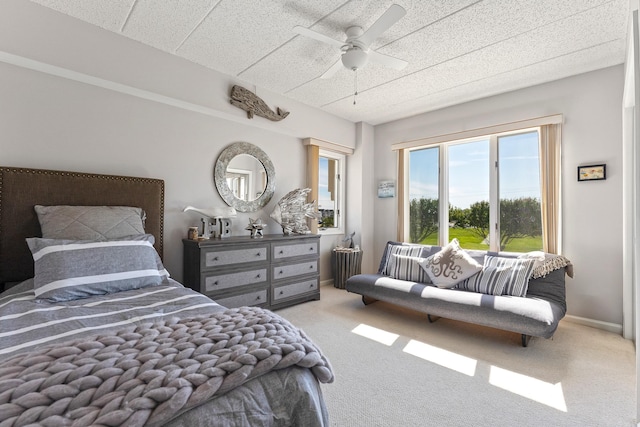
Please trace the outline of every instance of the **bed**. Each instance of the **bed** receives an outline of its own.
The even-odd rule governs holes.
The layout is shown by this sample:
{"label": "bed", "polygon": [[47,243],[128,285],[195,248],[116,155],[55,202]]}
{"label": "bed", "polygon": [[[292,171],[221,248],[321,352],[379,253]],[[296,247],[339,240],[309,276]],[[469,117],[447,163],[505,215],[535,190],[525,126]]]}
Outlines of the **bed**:
{"label": "bed", "polygon": [[155,179],[6,167],[0,167],[0,285],[4,290],[0,295],[0,426],[37,424],[45,426],[81,425],[254,426],[328,426],[328,415],[319,384],[334,381],[329,361],[304,332],[273,312],[255,307],[228,309],[172,280],[162,265],[164,201],[164,181]]}

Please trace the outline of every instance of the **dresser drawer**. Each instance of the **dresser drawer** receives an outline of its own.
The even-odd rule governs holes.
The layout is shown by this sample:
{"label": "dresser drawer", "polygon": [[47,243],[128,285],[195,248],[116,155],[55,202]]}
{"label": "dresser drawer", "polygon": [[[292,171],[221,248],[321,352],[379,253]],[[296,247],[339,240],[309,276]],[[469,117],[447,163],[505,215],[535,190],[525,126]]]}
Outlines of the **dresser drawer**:
{"label": "dresser drawer", "polygon": [[318,260],[312,260],[304,262],[292,264],[287,264],[278,266],[274,266],[273,271],[273,280],[278,280],[307,274],[316,273],[318,270]]}
{"label": "dresser drawer", "polygon": [[314,255],[318,254],[318,241],[313,242],[292,244],[277,244],[273,246],[273,259],[279,259],[301,256],[310,255]]}
{"label": "dresser drawer", "polygon": [[205,294],[206,293],[214,292],[231,288],[247,285],[267,282],[267,269],[265,268],[244,271],[240,271],[232,273],[222,274],[203,274],[203,278],[202,281]]}
{"label": "dresser drawer", "polygon": [[289,298],[305,293],[310,292],[317,291],[318,287],[318,278],[316,278],[274,288],[273,292],[272,301],[277,301],[283,299]]}
{"label": "dresser drawer", "polygon": [[249,306],[267,304],[267,290],[265,289],[229,297],[221,298],[216,298],[215,301],[219,304],[229,308],[232,308],[244,306]]}
{"label": "dresser drawer", "polygon": [[303,235],[292,235],[274,234],[255,239],[248,236],[233,236],[222,239],[196,240],[183,239],[183,284],[188,287],[213,299],[222,305],[230,307],[247,306],[259,306],[267,308],[278,309],[308,301],[320,299],[320,236],[311,234]]}
{"label": "dresser drawer", "polygon": [[268,245],[248,248],[228,249],[223,250],[219,248],[207,250],[203,250],[203,268],[207,268],[225,266],[244,263],[264,261],[267,261],[268,257]]}

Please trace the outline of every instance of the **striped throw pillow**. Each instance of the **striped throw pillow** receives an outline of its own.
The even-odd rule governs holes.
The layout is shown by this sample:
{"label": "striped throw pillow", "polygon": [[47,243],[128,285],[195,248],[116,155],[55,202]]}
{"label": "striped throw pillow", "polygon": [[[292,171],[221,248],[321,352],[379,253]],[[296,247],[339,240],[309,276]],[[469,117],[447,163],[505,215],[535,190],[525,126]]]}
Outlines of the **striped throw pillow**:
{"label": "striped throw pillow", "polygon": [[389,253],[387,258],[385,267],[382,273],[383,274],[391,277],[391,269],[394,255],[408,256],[411,257],[419,257],[422,253],[423,249],[423,245],[407,244],[400,244],[396,245],[392,245],[389,249]]}
{"label": "striped throw pillow", "polygon": [[486,255],[484,259],[484,265],[480,273],[458,284],[458,288],[470,291],[493,295],[507,295],[523,297],[526,295],[528,284],[533,268],[535,260],[531,259],[505,258]]}
{"label": "striped throw pillow", "polygon": [[153,246],[154,239],[152,235],[145,234],[116,240],[98,241],[84,241],[34,238],[26,239],[34,260],[34,291],[36,298],[56,302],[65,301],[92,296],[158,285],[168,276]]}
{"label": "striped throw pillow", "polygon": [[431,283],[429,277],[423,268],[419,265],[419,262],[425,259],[420,257],[392,254],[390,261],[390,276],[395,279],[404,280],[420,283]]}

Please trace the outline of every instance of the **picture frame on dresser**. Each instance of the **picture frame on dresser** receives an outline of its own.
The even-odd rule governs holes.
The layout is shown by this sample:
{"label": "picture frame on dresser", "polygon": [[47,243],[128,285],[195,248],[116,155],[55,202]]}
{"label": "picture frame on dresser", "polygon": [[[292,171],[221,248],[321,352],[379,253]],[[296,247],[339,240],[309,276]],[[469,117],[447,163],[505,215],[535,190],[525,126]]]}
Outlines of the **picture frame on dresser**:
{"label": "picture frame on dresser", "polygon": [[193,240],[183,239],[184,257],[183,284],[213,299],[225,307],[258,306],[270,309],[278,309],[308,301],[320,299],[319,280],[319,268],[320,236],[313,234],[304,235],[266,235],[260,239],[253,239],[248,236],[231,237],[226,239]]}

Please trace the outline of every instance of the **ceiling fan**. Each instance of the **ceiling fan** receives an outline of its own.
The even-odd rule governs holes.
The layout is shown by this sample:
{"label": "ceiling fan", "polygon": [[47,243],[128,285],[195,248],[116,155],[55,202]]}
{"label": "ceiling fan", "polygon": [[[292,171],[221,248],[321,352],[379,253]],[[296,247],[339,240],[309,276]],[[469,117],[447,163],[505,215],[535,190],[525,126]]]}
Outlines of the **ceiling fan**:
{"label": "ceiling fan", "polygon": [[365,31],[359,26],[348,27],[345,32],[347,37],[345,41],[339,41],[304,27],[300,26],[293,27],[293,31],[298,34],[336,47],[342,51],[341,58],[319,78],[325,79],[330,78],[343,66],[350,70],[356,71],[364,67],[369,60],[390,68],[401,70],[408,64],[406,61],[371,50],[369,46],[383,33],[398,21],[406,14],[406,9],[394,3]]}

